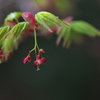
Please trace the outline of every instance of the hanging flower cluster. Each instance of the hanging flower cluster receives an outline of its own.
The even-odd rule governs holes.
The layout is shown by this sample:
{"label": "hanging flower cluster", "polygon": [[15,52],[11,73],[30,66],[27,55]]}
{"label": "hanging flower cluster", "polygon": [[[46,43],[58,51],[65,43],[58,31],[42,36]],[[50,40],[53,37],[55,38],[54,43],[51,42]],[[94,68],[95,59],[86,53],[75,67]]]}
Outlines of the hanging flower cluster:
{"label": "hanging flower cluster", "polygon": [[[10,14],[5,18],[4,22],[4,26],[0,28],[0,63],[7,61],[8,59],[12,57],[12,54],[14,50],[18,48],[18,46],[19,42],[22,37],[22,35],[27,36],[34,36],[34,41],[35,43],[32,50],[29,51],[28,54],[23,61],[24,65],[25,64],[31,61],[31,54],[34,50],[36,57],[35,56],[36,60],[33,63],[33,64],[37,69],[37,71],[41,69],[38,68],[46,62],[46,58],[44,56],[43,58],[44,49],[40,49],[37,41],[37,35],[36,31],[39,29],[43,28],[43,27],[47,29],[48,31],[52,32],[51,27],[51,26],[55,26],[64,28],[68,28],[69,27],[68,24],[61,20],[57,17],[54,15],[50,13],[45,11],[40,11],[42,12],[38,12],[35,16],[29,12],[22,12],[24,13],[19,12],[15,12]],[[21,16],[25,21],[23,22],[19,22],[19,20],[18,20]],[[33,34],[30,34],[31,33]]]}

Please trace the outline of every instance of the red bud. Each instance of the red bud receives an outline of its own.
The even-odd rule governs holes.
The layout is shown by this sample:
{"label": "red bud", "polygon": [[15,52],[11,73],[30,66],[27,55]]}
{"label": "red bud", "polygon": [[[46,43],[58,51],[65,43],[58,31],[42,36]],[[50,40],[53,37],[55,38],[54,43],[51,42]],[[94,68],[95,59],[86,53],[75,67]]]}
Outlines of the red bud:
{"label": "red bud", "polygon": [[30,54],[28,54],[28,55],[23,61],[24,64],[28,63],[31,59]]}
{"label": "red bud", "polygon": [[23,61],[24,64],[28,63],[28,59],[26,57]]}
{"label": "red bud", "polygon": [[36,68],[37,66],[37,61],[34,61],[33,63]]}
{"label": "red bud", "polygon": [[46,63],[46,59],[43,57],[42,56],[41,61],[42,63]]}
{"label": "red bud", "polygon": [[36,25],[36,21],[34,15],[28,12],[24,12],[22,15],[22,16],[26,22],[29,22],[32,26]]}
{"label": "red bud", "polygon": [[39,51],[40,53],[44,53],[45,52],[44,49],[40,49]]}

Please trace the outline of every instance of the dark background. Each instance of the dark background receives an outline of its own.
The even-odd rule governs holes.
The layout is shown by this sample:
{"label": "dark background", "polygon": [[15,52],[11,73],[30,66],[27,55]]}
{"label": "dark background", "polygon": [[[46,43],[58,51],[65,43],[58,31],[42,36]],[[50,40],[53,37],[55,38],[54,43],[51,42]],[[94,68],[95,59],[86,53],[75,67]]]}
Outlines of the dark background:
{"label": "dark background", "polygon": [[[26,38],[19,46],[19,50],[15,51],[12,59],[0,65],[0,100],[100,100],[100,38],[98,37],[94,39],[89,39],[91,38],[86,37],[86,41],[83,45],[78,45],[72,44],[70,48],[66,49],[64,47],[63,49],[61,44],[58,46],[55,45],[56,35],[53,35],[53,37],[49,39],[47,39],[43,37],[39,37],[38,40],[40,47],[45,49],[45,53],[44,56],[46,57],[47,61],[46,65],[41,66],[41,70],[37,72],[34,66],[33,67],[33,62],[35,58],[33,54],[33,60],[29,63],[24,65],[23,60],[26,56],[29,50],[32,49],[33,43],[33,39],[31,38]],[[45,6],[44,7],[40,7],[34,2],[27,0],[0,0],[0,7],[1,5],[0,12],[1,19],[0,21],[2,25],[3,20],[7,14],[13,11],[29,11],[33,13],[35,13],[40,10],[46,10],[56,14],[60,16],[60,18],[64,18],[66,16],[72,15],[74,18],[74,20],[81,20],[79,19],[86,21],[90,23],[99,29],[100,29],[100,1],[98,0],[72,0],[69,2],[70,6],[68,10],[67,11],[65,10],[60,12],[57,8],[52,8],[53,4],[49,7]],[[33,9],[29,8],[31,3],[32,4]],[[65,0],[66,4],[68,0]],[[10,5],[5,5],[8,4]],[[27,6],[24,5],[26,4]]]}

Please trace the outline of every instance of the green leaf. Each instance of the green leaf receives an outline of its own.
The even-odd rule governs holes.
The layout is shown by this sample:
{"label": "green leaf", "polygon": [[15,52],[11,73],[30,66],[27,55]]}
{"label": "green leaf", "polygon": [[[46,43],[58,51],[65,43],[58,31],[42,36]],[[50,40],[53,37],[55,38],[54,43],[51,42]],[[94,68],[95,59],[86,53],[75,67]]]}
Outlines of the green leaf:
{"label": "green leaf", "polygon": [[8,20],[12,20],[12,22],[15,18],[15,20],[22,16],[22,13],[20,12],[13,12],[11,13],[6,17],[4,21],[4,25],[7,25],[6,21]]}
{"label": "green leaf", "polygon": [[24,31],[26,31],[29,26],[29,23],[27,22],[21,22],[17,24],[10,30],[8,34],[12,34],[12,36],[17,37],[21,35]]}
{"label": "green leaf", "polygon": [[78,33],[90,36],[95,37],[95,36],[99,36],[100,35],[100,31],[90,24],[84,21],[75,21],[71,22],[72,29],[76,32],[78,32]]}
{"label": "green leaf", "polygon": [[65,22],[61,20],[57,17],[54,15],[50,13],[45,11],[40,11],[42,12],[38,12],[35,16],[36,20],[39,24],[44,26],[45,27],[50,31],[51,31],[48,25],[48,23],[50,23],[54,25],[58,25],[64,27],[68,28],[66,27],[68,27],[67,23],[65,23]]}
{"label": "green leaf", "polygon": [[10,29],[10,27],[8,26],[3,26],[5,27],[1,27],[0,30],[0,40]]}
{"label": "green leaf", "polygon": [[61,46],[65,47],[69,47],[70,43],[71,33],[71,27],[67,27],[69,28],[63,28],[61,29],[59,34],[57,35],[59,35],[56,42],[57,46],[59,44],[62,38],[63,38],[63,45]]}
{"label": "green leaf", "polygon": [[51,32],[52,32],[52,31],[46,23],[42,18],[41,15],[35,15],[36,21],[41,25],[42,25]]}
{"label": "green leaf", "polygon": [[13,37],[9,37],[8,39],[7,37],[3,43],[3,48],[4,54],[7,54],[8,52],[13,50],[14,46],[14,41]]}

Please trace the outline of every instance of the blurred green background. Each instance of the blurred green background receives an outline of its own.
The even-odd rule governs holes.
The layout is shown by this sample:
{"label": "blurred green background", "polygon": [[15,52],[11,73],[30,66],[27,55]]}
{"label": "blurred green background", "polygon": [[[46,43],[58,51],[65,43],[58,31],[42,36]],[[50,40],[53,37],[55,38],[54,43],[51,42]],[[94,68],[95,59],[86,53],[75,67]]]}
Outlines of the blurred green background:
{"label": "blurred green background", "polygon": [[[63,49],[61,44],[58,46],[55,45],[55,41],[57,37],[58,36],[54,35],[52,36],[54,37],[50,38],[39,37],[38,40],[40,47],[45,49],[45,53],[44,56],[46,57],[47,61],[46,65],[41,66],[41,70],[37,72],[35,68],[33,66],[33,62],[35,58],[33,54],[33,61],[27,64],[23,65],[23,60],[26,56],[29,50],[32,49],[33,43],[33,39],[31,38],[26,38],[19,46],[19,50],[15,51],[12,59],[0,65],[0,100],[100,100],[100,46],[100,38],[90,39],[92,38],[85,37],[86,42],[82,45],[78,45],[72,44],[70,48],[66,49],[64,47]],[[99,29],[100,29],[100,1],[98,0],[39,0],[5,0],[0,0],[0,17],[1,15],[0,23],[1,25],[6,15],[13,11],[29,11],[33,13],[34,14],[39,11],[42,10],[50,11],[61,18],[63,18],[67,16],[73,16],[75,21],[80,19],[86,21],[90,23]]]}

